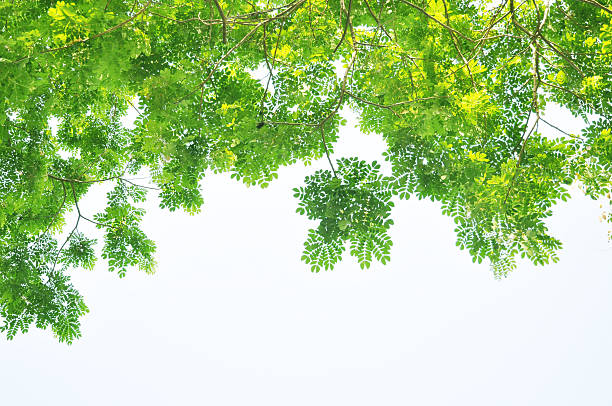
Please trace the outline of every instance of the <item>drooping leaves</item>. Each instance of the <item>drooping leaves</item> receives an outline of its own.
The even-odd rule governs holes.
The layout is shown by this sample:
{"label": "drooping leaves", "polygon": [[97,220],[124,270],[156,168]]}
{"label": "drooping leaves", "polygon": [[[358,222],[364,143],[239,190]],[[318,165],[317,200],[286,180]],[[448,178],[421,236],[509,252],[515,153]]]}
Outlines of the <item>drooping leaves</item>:
{"label": "drooping leaves", "polygon": [[[87,309],[67,277],[68,268],[93,268],[97,255],[96,239],[83,234],[79,226],[88,221],[103,231],[102,258],[121,277],[132,267],[153,271],[155,245],[142,231],[144,188],[158,189],[161,207],[197,213],[205,202],[199,183],[206,174],[225,172],[249,186],[267,187],[284,165],[330,157],[338,137],[343,107],[357,111],[361,130],[382,135],[389,148],[384,154],[393,171],[383,174],[378,164],[341,158],[332,169],[311,174],[295,194],[301,200],[297,211],[320,223],[308,232],[303,258],[315,271],[334,268],[347,248],[362,268],[389,261],[392,200],[413,197],[441,202],[443,213],[455,219],[458,245],[477,262],[489,262],[498,278],[514,269],[517,255],[541,265],[556,260],[561,243],[548,233],[545,222],[555,203],[569,198],[568,187],[575,183],[592,199],[602,199],[602,220],[612,221],[612,75],[612,13],[607,2],[587,1],[476,2],[435,0],[394,2],[301,0],[260,3],[228,0],[217,3],[176,0],[100,0],[35,2],[0,0],[0,200],[0,311],[8,338],[30,326],[51,327],[60,340],[70,342],[80,335],[78,319]],[[547,104],[553,103],[586,121],[585,130],[575,135],[544,116]],[[115,186],[98,215],[84,212],[78,203],[88,190],[103,182]],[[151,183],[138,185],[132,177],[148,175]],[[127,112],[138,115],[133,124],[124,122]],[[544,138],[544,126],[556,135]]]}
{"label": "drooping leaves", "polygon": [[311,265],[313,272],[322,269],[332,269],[341,258],[345,242],[349,242],[351,255],[357,258],[361,268],[369,267],[373,258],[384,264],[389,260],[392,242],[386,232],[393,223],[389,217],[393,204],[391,200],[392,193],[388,186],[388,179],[380,175],[380,165],[376,163],[368,164],[355,158],[337,160],[335,172],[321,170],[306,178],[306,186],[295,189],[295,196],[300,200],[298,213],[307,215],[309,219],[320,220],[319,226],[309,232],[305,247],[303,258],[305,262]]}

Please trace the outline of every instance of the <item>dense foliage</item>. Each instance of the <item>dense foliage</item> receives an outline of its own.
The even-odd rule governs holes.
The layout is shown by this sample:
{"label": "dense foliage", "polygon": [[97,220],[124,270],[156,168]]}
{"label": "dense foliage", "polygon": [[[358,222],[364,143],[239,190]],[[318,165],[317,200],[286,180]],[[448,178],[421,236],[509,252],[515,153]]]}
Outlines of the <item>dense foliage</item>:
{"label": "dense foliage", "polygon": [[[68,268],[92,268],[98,256],[95,240],[83,234],[78,225],[89,221],[105,232],[100,254],[121,277],[131,267],[153,272],[155,244],[139,229],[146,189],[129,176],[147,172],[158,189],[162,208],[198,213],[204,201],[198,183],[206,173],[228,172],[247,185],[268,186],[280,166],[326,158],[330,168],[307,176],[305,186],[295,189],[299,212],[321,223],[308,232],[303,259],[315,271],[334,268],[347,245],[362,267],[389,260],[392,199],[428,198],[442,203],[444,213],[456,220],[457,244],[477,261],[490,261],[495,276],[506,276],[520,254],[541,265],[555,260],[562,243],[547,233],[545,222],[556,202],[568,198],[567,186],[575,182],[592,198],[610,197],[612,178],[612,12],[609,0],[505,0],[499,1],[437,0],[262,0],[104,0],[62,1],[0,0],[0,250],[0,312],[8,338],[34,324],[41,329],[50,326],[61,342],[80,337],[79,316],[88,311],[82,298],[69,281]],[[354,158],[330,159],[346,105],[358,112],[362,131],[384,136],[392,173],[382,174],[379,165]],[[559,104],[587,122],[584,132],[574,135],[541,116],[548,102]],[[81,212],[79,201],[93,184],[113,183],[105,206],[99,214]],[[139,112],[134,128],[126,128],[120,120],[131,107]],[[559,136],[545,139],[539,130],[550,125]],[[71,209],[76,215],[75,224],[65,224]],[[57,132],[50,129],[52,120],[59,122]]]}

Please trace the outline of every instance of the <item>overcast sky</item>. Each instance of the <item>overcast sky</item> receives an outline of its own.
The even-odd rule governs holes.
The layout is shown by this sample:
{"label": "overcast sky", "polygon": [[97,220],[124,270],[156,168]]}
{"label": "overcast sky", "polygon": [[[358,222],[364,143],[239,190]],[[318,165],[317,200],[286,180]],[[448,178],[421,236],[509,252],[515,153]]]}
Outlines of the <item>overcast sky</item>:
{"label": "overcast sky", "polygon": [[[308,168],[298,165],[280,170],[280,178],[265,190],[247,188],[225,176],[208,176],[203,183],[205,202],[202,213],[192,216],[159,210],[152,195],[144,228],[158,246],[158,273],[152,276],[132,271],[123,280],[105,270],[103,262],[93,271],[73,271],[73,280],[92,311],[83,319],[83,337],[71,346],[57,343],[49,331],[34,330],[9,342],[0,339],[0,405],[341,405],[612,405],[612,249],[606,238],[607,227],[598,221],[600,204],[579,196],[557,207],[549,223],[553,234],[564,242],[560,263],[538,268],[524,261],[508,279],[495,280],[486,264],[473,265],[468,254],[456,248],[452,220],[440,214],[439,204],[413,200],[401,202],[394,208],[392,263],[362,271],[349,256],[332,272],[312,273],[300,260],[303,241],[312,223],[294,212],[297,205],[290,189],[301,184],[304,176],[327,163],[322,161]],[[379,136],[361,134],[350,125],[342,130],[336,156],[359,156],[363,159],[379,159],[384,146]],[[91,214],[101,209],[101,190],[91,193],[80,208]],[[580,123],[555,110],[546,118],[560,122],[570,131]]]}

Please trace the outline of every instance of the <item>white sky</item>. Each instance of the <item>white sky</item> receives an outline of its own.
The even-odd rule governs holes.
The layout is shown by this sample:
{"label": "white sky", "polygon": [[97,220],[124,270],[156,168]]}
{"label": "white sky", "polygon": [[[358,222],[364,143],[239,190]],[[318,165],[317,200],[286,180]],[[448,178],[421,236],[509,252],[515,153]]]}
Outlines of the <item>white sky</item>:
{"label": "white sky", "polygon": [[[280,170],[280,178],[265,190],[249,189],[225,176],[208,176],[203,183],[205,202],[202,214],[191,216],[159,210],[151,198],[144,228],[158,244],[159,272],[151,277],[133,270],[122,280],[106,271],[103,263],[94,272],[75,271],[73,279],[92,311],[83,319],[83,338],[71,346],[57,343],[50,333],[34,329],[10,342],[0,341],[0,403],[4,405],[347,405],[612,405],[612,272],[606,226],[598,222],[599,204],[579,196],[559,206],[549,224],[553,233],[565,243],[559,264],[538,268],[524,261],[508,279],[495,281],[486,264],[473,265],[468,254],[456,248],[452,220],[441,215],[437,204],[413,200],[400,202],[394,210],[392,263],[362,271],[349,256],[333,271],[313,275],[299,257],[310,222],[294,212],[297,204],[290,191],[317,167],[326,167],[324,160],[313,167],[296,166]],[[347,126],[338,145],[338,156],[358,155],[364,159],[379,159],[384,146],[378,136],[365,136]],[[570,130],[580,123],[555,110],[547,116]],[[82,210],[91,214],[101,209],[100,193],[94,193],[82,205]]]}

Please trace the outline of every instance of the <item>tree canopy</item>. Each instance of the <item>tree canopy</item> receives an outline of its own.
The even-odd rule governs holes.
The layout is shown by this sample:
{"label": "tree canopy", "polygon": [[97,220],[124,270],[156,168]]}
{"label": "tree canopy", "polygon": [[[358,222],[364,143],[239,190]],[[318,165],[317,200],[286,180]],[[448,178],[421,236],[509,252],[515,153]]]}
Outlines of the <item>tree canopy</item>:
{"label": "tree canopy", "polygon": [[[496,277],[505,277],[514,267],[517,254],[541,265],[555,260],[562,243],[548,233],[545,221],[556,202],[569,198],[568,185],[577,184],[590,198],[612,198],[612,7],[608,0],[505,0],[497,1],[439,0],[239,0],[113,0],[51,1],[1,0],[0,5],[0,227],[0,313],[8,339],[32,326],[51,329],[60,341],[70,342],[80,336],[79,317],[88,311],[82,297],[72,285],[67,270],[92,267],[100,255],[121,278],[130,267],[153,272],[155,245],[140,228],[147,188],[130,177],[145,171],[158,191],[162,208],[198,213],[205,201],[198,182],[208,173],[226,172],[247,185],[267,187],[281,166],[324,158],[330,167],[307,175],[304,185],[294,191],[299,202],[297,212],[320,223],[307,233],[302,259],[316,271],[333,268],[347,248],[362,267],[389,261],[392,242],[388,234],[394,200],[413,197],[441,202],[444,214],[455,219],[458,246],[468,251],[476,262],[489,261]],[[331,161],[345,106],[357,112],[361,131],[381,135],[388,147],[384,155],[393,171],[384,174],[379,164],[352,157]],[[586,122],[586,128],[577,135],[542,117],[547,104],[558,104]],[[99,213],[85,213],[78,204],[90,187],[103,182],[114,185]],[[79,230],[84,221],[95,224],[105,235],[101,243]],[[121,120],[131,108],[138,112],[134,126],[126,127]],[[543,126],[554,128],[557,137],[542,137]]]}

